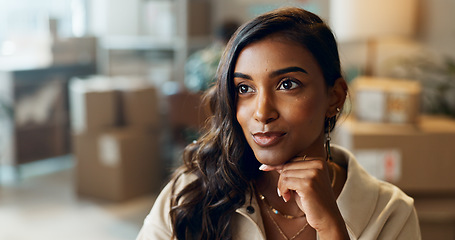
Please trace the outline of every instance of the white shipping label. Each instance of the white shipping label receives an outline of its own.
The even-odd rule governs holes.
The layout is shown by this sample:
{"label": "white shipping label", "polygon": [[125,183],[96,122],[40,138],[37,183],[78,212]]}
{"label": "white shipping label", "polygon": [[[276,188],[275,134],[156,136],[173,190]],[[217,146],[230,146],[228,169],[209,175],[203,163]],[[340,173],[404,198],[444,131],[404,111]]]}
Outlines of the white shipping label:
{"label": "white shipping label", "polygon": [[364,150],[358,150],[354,151],[354,155],[356,156],[357,160],[362,167],[373,176],[381,180],[382,180],[394,183],[400,180],[402,171],[401,166],[401,162],[402,160],[400,151],[396,149],[368,149]]}
{"label": "white shipping label", "polygon": [[380,122],[384,121],[385,117],[386,109],[387,105],[386,104],[387,99],[384,91],[372,90],[362,90],[356,93],[356,109],[355,111],[358,118],[362,120]]}
{"label": "white shipping label", "polygon": [[111,167],[115,167],[119,165],[120,161],[120,152],[119,145],[115,138],[111,136],[107,135],[102,135],[104,136],[100,136],[98,140],[99,158],[102,164]]}

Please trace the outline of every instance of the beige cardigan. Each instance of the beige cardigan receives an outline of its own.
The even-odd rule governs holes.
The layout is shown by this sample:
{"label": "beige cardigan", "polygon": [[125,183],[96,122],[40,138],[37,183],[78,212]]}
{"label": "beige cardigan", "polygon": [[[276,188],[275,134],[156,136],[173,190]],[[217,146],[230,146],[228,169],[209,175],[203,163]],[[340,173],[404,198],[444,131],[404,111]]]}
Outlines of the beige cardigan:
{"label": "beige cardigan", "polygon": [[[417,240],[421,239],[417,215],[413,203],[413,199],[404,194],[400,189],[388,183],[373,178],[358,164],[353,155],[341,147],[333,146],[332,151],[335,159],[345,159],[348,165],[348,177],[344,187],[337,201],[338,206],[344,219],[351,239],[369,240],[378,239],[384,239],[388,240],[395,239]],[[171,190],[169,183],[159,195],[138,236],[136,240],[171,240],[172,230],[169,214]],[[233,239],[238,240],[266,240],[265,233],[262,220],[256,198],[252,198],[252,202],[247,202],[244,206],[236,210],[232,223]],[[179,184],[179,189],[193,180],[194,176],[186,176]],[[245,209],[250,206],[256,210],[251,214]]]}

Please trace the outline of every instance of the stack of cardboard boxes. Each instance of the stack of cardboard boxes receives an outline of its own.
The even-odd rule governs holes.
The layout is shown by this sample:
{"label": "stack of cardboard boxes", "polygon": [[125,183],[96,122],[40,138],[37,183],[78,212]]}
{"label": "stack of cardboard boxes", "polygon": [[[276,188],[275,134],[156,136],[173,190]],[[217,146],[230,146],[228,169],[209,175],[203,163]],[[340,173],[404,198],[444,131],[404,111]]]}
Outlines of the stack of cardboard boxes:
{"label": "stack of cardboard boxes", "polygon": [[455,153],[453,149],[455,141],[455,119],[442,116],[427,116],[419,114],[419,107],[420,87],[414,82],[408,82],[379,79],[367,79],[363,78],[353,82],[353,106],[352,113],[345,119],[341,119],[335,133],[334,142],[351,150],[359,162],[366,170],[379,179],[391,182],[399,187],[415,199],[416,208],[419,215],[423,239],[455,239],[455,176],[453,172],[455,168]]}
{"label": "stack of cardboard boxes", "polygon": [[93,197],[107,200],[120,201],[150,193],[158,189],[163,177],[163,172],[160,149],[160,115],[157,92],[154,88],[134,79],[94,77],[88,79],[73,79],[69,86],[72,132],[73,136],[73,150],[77,163],[76,183],[77,193],[82,196]]}
{"label": "stack of cardboard boxes", "polygon": [[419,82],[415,81],[400,79],[379,78],[371,77],[357,77],[352,84],[353,93],[353,108],[356,118],[360,121],[403,124],[416,124],[418,120],[420,112],[420,98],[422,90]]}
{"label": "stack of cardboard boxes", "polygon": [[455,193],[455,176],[452,172],[455,168],[455,153],[453,149],[455,141],[455,120],[439,116],[422,116],[418,126],[396,126],[384,123],[377,123],[359,122],[352,118],[341,120],[336,135],[336,143],[352,150],[364,168],[377,178],[391,182],[407,192],[415,194],[428,194]]}

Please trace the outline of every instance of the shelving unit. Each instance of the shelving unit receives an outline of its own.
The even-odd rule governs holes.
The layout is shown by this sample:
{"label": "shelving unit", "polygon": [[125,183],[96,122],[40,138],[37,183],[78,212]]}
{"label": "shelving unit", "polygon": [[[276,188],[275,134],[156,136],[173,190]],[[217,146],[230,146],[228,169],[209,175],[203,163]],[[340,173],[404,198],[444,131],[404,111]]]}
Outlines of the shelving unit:
{"label": "shelving unit", "polygon": [[[149,8],[153,8],[153,3],[163,4],[164,2],[168,3],[171,10],[173,24],[163,24],[166,25],[173,25],[174,29],[168,31],[173,32],[172,36],[161,37],[152,33],[146,29],[157,26],[148,26],[144,19],[149,19],[154,17],[148,17],[143,14],[138,14],[138,19],[132,22],[136,30],[124,30],[125,33],[135,32],[137,34],[124,34],[117,32],[114,34],[109,33],[108,26],[106,32],[99,34],[100,38],[98,48],[98,73],[110,76],[121,74],[121,71],[116,71],[115,61],[121,58],[115,54],[126,56],[124,64],[121,63],[119,67],[127,68],[131,64],[132,72],[135,72],[133,68],[137,67],[136,75],[140,75],[147,74],[148,69],[141,69],[141,66],[145,68],[150,67],[153,63],[170,64],[171,74],[170,80],[179,82],[183,82],[184,76],[184,68],[186,60],[190,53],[196,50],[206,46],[211,42],[211,0],[152,0],[144,1],[136,0],[130,9],[124,9],[124,11],[130,11],[129,16],[132,12],[141,13],[141,9],[145,9],[147,4],[152,4]],[[109,20],[110,12],[116,12],[114,5],[106,2],[104,11],[108,12],[104,14]],[[128,70],[124,74],[129,75]]]}

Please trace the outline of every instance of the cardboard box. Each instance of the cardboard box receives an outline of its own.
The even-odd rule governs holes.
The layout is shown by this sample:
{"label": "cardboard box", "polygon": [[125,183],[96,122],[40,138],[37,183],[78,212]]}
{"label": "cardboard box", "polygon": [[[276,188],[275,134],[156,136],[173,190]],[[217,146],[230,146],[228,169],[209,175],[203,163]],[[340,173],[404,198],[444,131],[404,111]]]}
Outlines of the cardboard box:
{"label": "cardboard box", "polygon": [[70,109],[71,125],[73,132],[82,132],[110,128],[116,126],[118,123],[118,100],[117,91],[113,90],[111,86],[105,84],[104,80],[91,79],[89,80],[76,78],[70,81],[69,88]]}
{"label": "cardboard box", "polygon": [[363,77],[359,77],[354,80],[352,88],[353,90],[353,98],[354,102],[353,107],[357,120],[364,121],[398,123],[405,123],[416,124],[420,113],[420,105],[421,87],[419,82],[415,81],[383,78]]}
{"label": "cardboard box", "polygon": [[166,96],[166,100],[168,104],[168,114],[169,122],[172,128],[190,128],[198,130],[203,127],[208,117],[208,110],[203,104],[202,94],[196,93],[192,93],[184,91],[174,94]]}
{"label": "cardboard box", "polygon": [[421,122],[416,126],[401,124],[386,124],[359,122],[351,118],[341,121],[334,135],[334,142],[351,150],[364,168],[377,178],[391,182],[407,192],[412,193],[455,193],[455,176],[452,171],[455,167],[455,153],[453,149],[455,141],[455,120],[443,117],[433,116],[421,116]]}
{"label": "cardboard box", "polygon": [[443,240],[451,240],[455,239],[455,197],[440,196],[434,197],[423,196],[415,198],[415,205],[419,218],[420,225],[421,229],[422,239],[425,240],[430,240],[434,239]]}
{"label": "cardboard box", "polygon": [[69,140],[70,136],[67,124],[61,124],[50,123],[42,125],[32,125],[15,129],[15,137],[14,142],[15,146],[15,164],[21,164],[34,161],[58,156],[62,156],[70,153]]}
{"label": "cardboard box", "polygon": [[82,196],[93,197],[106,200],[117,201],[125,200],[151,193],[159,189],[164,175],[160,153],[159,132],[151,129],[125,128],[120,128],[106,131],[78,134],[73,135],[74,145],[74,151],[77,162],[77,170],[76,177],[77,193]]}
{"label": "cardboard box", "polygon": [[160,114],[158,100],[157,90],[152,87],[142,87],[144,88],[139,88],[127,90],[121,92],[121,98],[123,114],[123,120],[125,125],[130,126],[159,126],[160,120]]}

